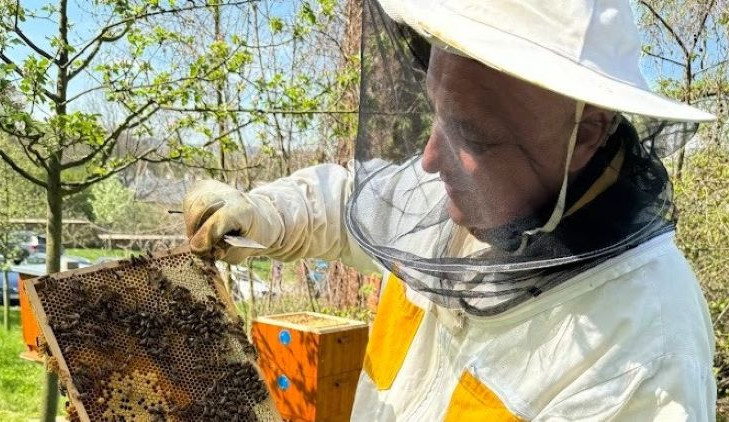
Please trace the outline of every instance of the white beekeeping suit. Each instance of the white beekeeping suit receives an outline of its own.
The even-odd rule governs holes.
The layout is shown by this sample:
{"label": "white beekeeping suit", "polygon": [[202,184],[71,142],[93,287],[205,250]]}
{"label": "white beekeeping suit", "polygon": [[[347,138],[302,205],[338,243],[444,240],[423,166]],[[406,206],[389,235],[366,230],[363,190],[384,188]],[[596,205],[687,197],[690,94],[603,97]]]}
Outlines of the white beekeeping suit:
{"label": "white beekeeping suit", "polygon": [[660,158],[680,147],[696,129],[696,122],[712,120],[712,115],[651,93],[638,68],[640,42],[627,1],[439,0],[364,1],[361,102],[356,154],[348,169],[333,164],[310,167],[247,193],[210,181],[198,184],[185,199],[185,218],[192,250],[236,262],[259,251],[225,246],[221,239],[228,233],[241,234],[266,246],[262,253],[280,261],[309,257],[341,260],[365,272],[383,270],[385,281],[354,403],[352,421],[587,420],[715,420],[716,389],[712,370],[713,334],[706,304],[692,271],[675,244],[671,185]]}

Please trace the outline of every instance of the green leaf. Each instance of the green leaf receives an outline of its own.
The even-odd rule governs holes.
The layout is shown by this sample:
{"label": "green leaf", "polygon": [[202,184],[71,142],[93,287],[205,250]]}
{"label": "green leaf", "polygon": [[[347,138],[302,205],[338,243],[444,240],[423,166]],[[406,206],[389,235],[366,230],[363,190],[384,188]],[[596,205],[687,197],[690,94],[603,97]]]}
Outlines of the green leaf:
{"label": "green leaf", "polygon": [[273,33],[273,34],[277,34],[283,31],[284,27],[284,23],[283,20],[277,17],[271,17],[269,20],[269,25]]}
{"label": "green leaf", "polygon": [[301,16],[311,25],[315,25],[316,23],[316,16],[314,12],[311,7],[310,3],[307,1],[305,1],[302,6],[302,8],[300,12]]}

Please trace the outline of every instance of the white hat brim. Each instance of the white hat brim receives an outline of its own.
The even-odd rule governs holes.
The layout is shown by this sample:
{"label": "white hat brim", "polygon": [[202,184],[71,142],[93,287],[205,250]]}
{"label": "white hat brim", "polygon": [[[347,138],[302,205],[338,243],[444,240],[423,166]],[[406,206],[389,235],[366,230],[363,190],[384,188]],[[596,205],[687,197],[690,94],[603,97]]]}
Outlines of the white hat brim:
{"label": "white hat brim", "polygon": [[428,10],[411,11],[402,17],[414,29],[455,49],[460,53],[491,67],[517,78],[577,100],[611,110],[642,115],[664,120],[699,122],[716,120],[714,115],[686,104],[664,97],[649,90],[647,86],[637,86],[605,75],[596,70],[525,39],[473,20],[443,7],[435,7]]}

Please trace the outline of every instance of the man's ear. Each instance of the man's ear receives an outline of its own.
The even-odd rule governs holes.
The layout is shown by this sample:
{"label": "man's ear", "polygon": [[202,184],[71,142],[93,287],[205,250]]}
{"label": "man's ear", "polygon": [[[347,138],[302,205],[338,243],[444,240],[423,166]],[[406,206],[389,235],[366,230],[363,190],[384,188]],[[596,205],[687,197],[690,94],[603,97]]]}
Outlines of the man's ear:
{"label": "man's ear", "polygon": [[576,172],[582,169],[588,163],[595,153],[605,142],[610,135],[609,131],[613,128],[613,123],[617,113],[587,104],[584,109],[581,121],[579,127],[576,141],[570,166],[570,172]]}

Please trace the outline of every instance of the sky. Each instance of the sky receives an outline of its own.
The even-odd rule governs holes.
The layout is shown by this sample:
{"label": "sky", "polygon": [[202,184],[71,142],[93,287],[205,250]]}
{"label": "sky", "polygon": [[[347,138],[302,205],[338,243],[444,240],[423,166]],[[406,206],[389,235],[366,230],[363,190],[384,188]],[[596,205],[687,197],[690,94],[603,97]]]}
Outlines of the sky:
{"label": "sky", "polygon": [[[90,12],[92,2],[85,0],[69,0],[69,7],[70,20],[74,25],[72,34],[76,36],[70,39],[73,45],[80,47],[82,39],[89,39],[95,35],[99,28],[96,18]],[[48,51],[53,51],[50,45],[50,39],[57,31],[57,24],[47,19],[29,17],[26,21],[20,23],[20,27],[26,35],[42,48]],[[655,61],[645,58],[641,62],[643,73],[651,87],[655,89],[657,85],[657,80],[662,76],[679,76],[681,69],[671,64],[667,63],[662,66],[656,66]],[[82,74],[73,81],[69,88],[69,96],[72,96],[92,86],[96,86],[98,84],[86,74]],[[6,52],[13,59],[20,64],[31,50],[22,47],[14,47]],[[279,2],[278,11],[283,15],[292,13],[294,2]],[[27,5],[40,5],[47,2],[35,0],[26,0],[21,3]],[[84,101],[77,101],[71,108],[85,106]],[[54,15],[51,19],[56,20],[58,16]],[[39,15],[44,13],[38,11]]]}
{"label": "sky", "polygon": [[[70,40],[72,44],[78,46],[82,38],[88,39],[95,35],[99,27],[94,18],[89,11],[91,6],[88,1],[78,0],[71,0],[69,3],[69,14],[70,20],[74,25],[72,33],[75,35],[81,35]],[[50,47],[50,37],[57,33],[57,24],[46,19],[32,18],[29,17],[26,21],[20,23],[21,30],[38,45],[48,51],[54,50]],[[7,53],[11,58],[19,62],[31,51],[27,48],[15,47]],[[653,66],[649,66],[644,64],[643,69],[644,74],[649,81],[653,83],[658,75],[658,70]],[[89,80],[73,83],[72,90],[79,90],[89,85]],[[39,2],[36,0],[27,0],[21,3],[28,7],[27,4],[41,4],[46,2]],[[281,10],[281,13],[290,13],[290,10]],[[52,16],[53,20],[57,20],[57,16]],[[662,69],[665,71],[671,69]],[[39,11],[39,14],[44,13]]]}

